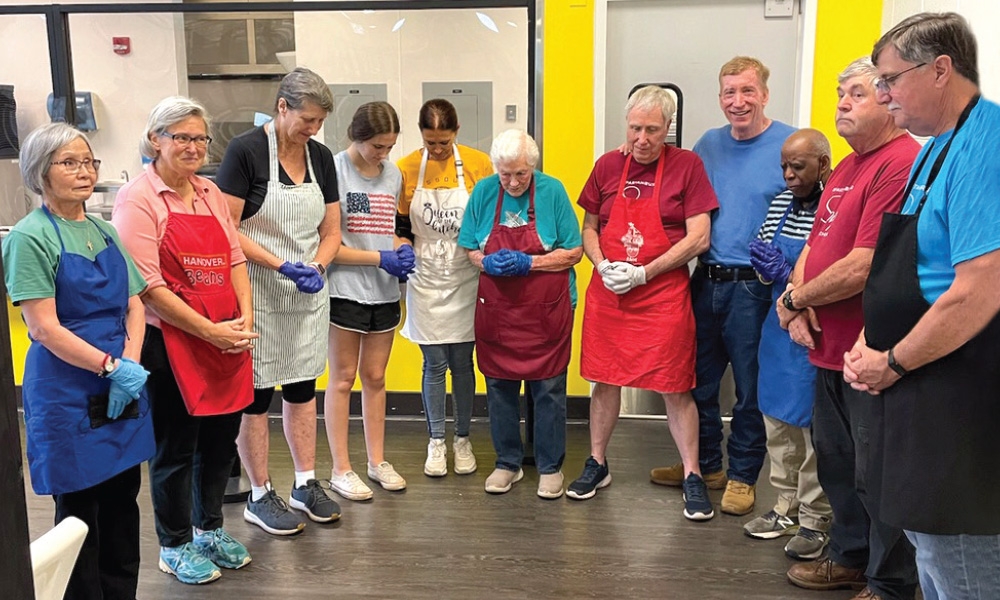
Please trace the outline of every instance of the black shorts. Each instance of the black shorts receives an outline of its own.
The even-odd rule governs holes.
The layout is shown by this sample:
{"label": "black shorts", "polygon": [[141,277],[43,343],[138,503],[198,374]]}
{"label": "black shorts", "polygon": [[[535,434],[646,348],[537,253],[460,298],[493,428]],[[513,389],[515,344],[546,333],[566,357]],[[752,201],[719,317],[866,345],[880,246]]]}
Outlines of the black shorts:
{"label": "black shorts", "polygon": [[[316,379],[295,382],[281,385],[283,400],[291,404],[303,404],[315,399]],[[254,398],[252,403],[242,411],[245,415],[259,415],[267,413],[276,388],[270,386],[269,388],[254,389]]]}
{"label": "black shorts", "polygon": [[399,324],[401,319],[401,307],[400,302],[396,302],[380,304],[364,304],[340,298],[330,298],[330,323],[340,328],[365,334],[370,333],[381,333],[394,330]]}

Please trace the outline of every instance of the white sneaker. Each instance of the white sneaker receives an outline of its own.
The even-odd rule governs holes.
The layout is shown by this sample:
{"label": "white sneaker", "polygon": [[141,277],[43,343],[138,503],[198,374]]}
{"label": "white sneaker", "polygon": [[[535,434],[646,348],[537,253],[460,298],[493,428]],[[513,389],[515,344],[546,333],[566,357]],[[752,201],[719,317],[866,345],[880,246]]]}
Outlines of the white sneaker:
{"label": "white sneaker", "polygon": [[337,475],[333,473],[330,480],[331,489],[347,499],[357,501],[362,501],[371,499],[373,495],[372,491],[360,478],[354,471],[350,471],[342,475]]}
{"label": "white sneaker", "polygon": [[447,448],[444,440],[431,438],[427,447],[427,456],[424,467],[424,471],[425,475],[433,477],[439,477],[447,475]]}
{"label": "white sneaker", "polygon": [[390,463],[384,461],[375,467],[368,463],[367,474],[370,479],[379,483],[385,489],[391,491],[398,491],[406,488],[406,481],[398,474]]}
{"label": "white sneaker", "polygon": [[477,462],[469,438],[456,436],[454,439],[453,450],[455,455],[454,460],[454,469],[456,474],[471,474],[477,470]]}

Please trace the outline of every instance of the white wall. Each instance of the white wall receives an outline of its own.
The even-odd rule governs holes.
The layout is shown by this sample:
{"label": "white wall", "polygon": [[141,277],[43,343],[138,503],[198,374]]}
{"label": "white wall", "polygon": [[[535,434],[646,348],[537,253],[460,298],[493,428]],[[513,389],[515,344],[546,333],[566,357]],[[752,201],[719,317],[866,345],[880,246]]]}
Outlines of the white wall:
{"label": "white wall", "polygon": [[[135,175],[141,168],[138,140],[151,108],[165,96],[187,93],[183,29],[180,16],[167,14],[119,15],[71,15],[69,22],[76,89],[95,94],[99,130],[89,134],[96,156],[104,161],[100,176],[102,180],[117,179],[123,170]],[[45,21],[42,15],[0,15],[0,83],[14,84],[17,104],[18,129],[22,140],[33,129],[50,121],[45,106],[46,98],[52,90]],[[0,225],[10,225],[28,211],[16,161],[3,159],[0,163]],[[125,57],[112,52],[112,36],[126,36],[132,38],[132,53]],[[14,0],[18,4],[37,4],[41,2]]]}
{"label": "white wall", "polygon": [[[474,10],[444,10],[295,13],[296,63],[314,70],[329,83],[386,83],[388,100],[400,115],[402,132],[390,158],[394,160],[419,147],[421,140],[416,124],[418,111],[423,101],[421,84],[425,81],[493,81],[493,135],[512,127],[525,128],[527,123],[527,11],[519,8],[482,10],[496,25],[499,32],[493,32],[481,24]],[[517,105],[517,122],[504,121],[503,106],[509,104]],[[390,31],[402,18],[406,22],[395,32]]]}
{"label": "white wall", "polygon": [[994,0],[884,0],[882,28],[883,33],[907,17],[920,12],[957,12],[966,18],[977,38],[981,88],[985,97],[1000,102],[1000,37],[996,33],[1000,28],[1000,4]]}

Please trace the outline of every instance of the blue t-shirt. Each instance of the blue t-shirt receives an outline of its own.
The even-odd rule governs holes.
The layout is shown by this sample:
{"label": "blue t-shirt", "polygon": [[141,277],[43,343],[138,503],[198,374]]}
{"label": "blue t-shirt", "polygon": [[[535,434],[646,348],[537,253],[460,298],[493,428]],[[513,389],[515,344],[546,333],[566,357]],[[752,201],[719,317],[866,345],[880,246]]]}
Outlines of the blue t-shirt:
{"label": "blue t-shirt", "polygon": [[718,199],[719,209],[712,216],[710,249],[700,258],[706,263],[731,267],[750,266],[748,245],[757,234],[765,218],[771,201],[786,188],[781,167],[781,146],[795,128],[778,121],[772,121],[771,125],[757,137],[739,141],[732,137],[730,125],[707,131],[695,145],[693,149],[701,158]]}
{"label": "blue t-shirt", "polygon": [[[921,290],[926,300],[932,304],[951,286],[955,276],[954,265],[978,257],[1000,248],[1000,171],[997,138],[1000,133],[1000,106],[993,102],[981,99],[955,138],[919,217],[917,231],[918,243],[917,272]],[[952,130],[928,141],[915,162],[914,169],[930,153],[920,173],[910,175],[916,177],[916,183],[902,210],[902,214],[914,214],[924,192],[926,180],[936,158],[953,134]]]}
{"label": "blue t-shirt", "polygon": [[[535,190],[535,208],[536,226],[542,245],[547,252],[556,249],[573,249],[582,246],[580,225],[565,188],[558,180],[536,170],[534,174]],[[483,250],[493,227],[500,184],[498,175],[494,174],[480,181],[475,185],[466,208],[457,244],[463,248]],[[515,198],[504,192],[501,219],[501,224],[517,226],[528,221],[529,192]],[[569,269],[569,288],[572,305],[576,307],[577,295],[574,269]]]}

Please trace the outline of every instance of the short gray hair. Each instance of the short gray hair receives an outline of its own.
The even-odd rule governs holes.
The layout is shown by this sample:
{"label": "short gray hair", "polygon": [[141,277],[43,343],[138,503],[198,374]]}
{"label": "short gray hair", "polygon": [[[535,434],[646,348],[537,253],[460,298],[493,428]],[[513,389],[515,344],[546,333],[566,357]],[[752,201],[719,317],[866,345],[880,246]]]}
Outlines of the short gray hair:
{"label": "short gray hair", "polygon": [[36,194],[43,195],[45,180],[51,165],[53,155],[63,147],[77,139],[83,139],[92,150],[89,139],[80,131],[64,123],[57,122],[40,126],[29,134],[22,145],[19,156],[20,169],[22,178],[26,187]]}
{"label": "short gray hair", "polygon": [[629,114],[635,109],[644,110],[657,109],[662,112],[665,125],[671,121],[676,111],[676,103],[672,94],[665,89],[657,85],[647,85],[634,92],[629,98],[625,106],[625,114],[627,120]]}
{"label": "short gray hair", "polygon": [[842,84],[849,79],[860,76],[865,77],[866,81],[874,88],[875,82],[878,78],[878,72],[870,57],[865,56],[852,61],[838,76],[838,83]]}
{"label": "short gray hair", "polygon": [[495,170],[498,170],[498,165],[515,161],[520,158],[524,158],[530,167],[534,169],[538,165],[539,151],[536,142],[527,132],[519,129],[509,129],[500,133],[493,141],[490,152],[490,157]]}
{"label": "short gray hair", "polygon": [[977,42],[965,18],[954,12],[944,13],[919,13],[902,21],[882,36],[875,45],[872,52],[873,63],[877,65],[879,56],[887,47],[893,46],[903,61],[914,63],[931,63],[939,56],[949,56],[956,71],[975,85],[979,86],[979,74],[977,58]]}
{"label": "short gray hair", "polygon": [[200,117],[205,123],[206,133],[210,135],[211,122],[207,111],[203,105],[190,98],[179,96],[172,96],[161,100],[151,111],[146,127],[140,140],[139,148],[142,155],[154,161],[158,156],[158,152],[150,140],[150,134],[160,135],[166,132],[168,128],[192,116]]}
{"label": "short gray hair", "polygon": [[304,67],[297,67],[286,75],[282,80],[277,93],[275,103],[275,110],[277,110],[279,100],[284,98],[288,107],[293,110],[301,110],[306,101],[312,102],[330,114],[335,106],[333,96],[326,82],[316,73]]}

